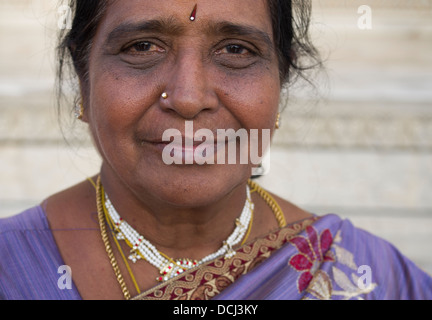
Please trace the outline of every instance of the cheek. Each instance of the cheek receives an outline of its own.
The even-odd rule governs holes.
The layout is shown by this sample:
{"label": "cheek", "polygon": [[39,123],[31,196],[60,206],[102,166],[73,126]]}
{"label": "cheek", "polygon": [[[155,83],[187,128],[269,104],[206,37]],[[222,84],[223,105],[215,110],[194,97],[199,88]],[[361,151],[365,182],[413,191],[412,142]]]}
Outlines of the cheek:
{"label": "cheek", "polygon": [[104,131],[110,134],[130,134],[137,123],[143,116],[147,110],[153,103],[155,88],[147,84],[150,82],[142,80],[142,77],[138,77],[130,75],[126,76],[117,72],[113,68],[110,70],[105,70],[102,72],[93,72],[93,76],[90,83],[90,106],[89,125],[99,131]]}
{"label": "cheek", "polygon": [[[248,129],[273,129],[279,105],[279,95],[280,93],[278,77],[264,76],[252,80],[242,81],[234,81],[229,85],[224,86],[223,102],[226,106],[230,106],[230,112],[240,121],[242,126]],[[228,84],[230,82],[223,82]]]}
{"label": "cheek", "polygon": [[137,81],[132,81],[121,76],[112,71],[108,71],[100,72],[93,70],[90,82],[88,123],[95,145],[103,159],[108,163],[122,163],[138,161],[136,154],[137,143],[134,143],[137,124],[144,113],[149,102],[144,99],[146,95],[142,85],[137,89]]}

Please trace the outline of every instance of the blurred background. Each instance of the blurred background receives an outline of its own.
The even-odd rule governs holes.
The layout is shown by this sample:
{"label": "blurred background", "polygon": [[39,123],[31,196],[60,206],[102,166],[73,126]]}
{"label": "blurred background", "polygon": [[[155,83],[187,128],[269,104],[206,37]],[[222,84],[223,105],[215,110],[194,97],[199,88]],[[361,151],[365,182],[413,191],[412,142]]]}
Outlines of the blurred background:
{"label": "blurred background", "polygon": [[[290,88],[290,96],[282,116],[282,128],[277,131],[272,149],[270,173],[260,178],[260,183],[268,189],[317,214],[335,213],[352,221],[355,225],[390,241],[425,271],[432,274],[432,140],[432,0],[345,0],[314,0],[312,36],[325,61],[325,70],[313,76],[316,84],[315,89],[303,84]],[[55,83],[55,50],[57,33],[64,21],[65,10],[58,10],[59,0],[0,0],[0,217],[10,216],[39,203],[47,196],[97,173],[101,162],[93,148],[85,127],[79,122],[68,121],[60,127],[56,112]],[[65,117],[72,117],[71,113],[65,112]]]}

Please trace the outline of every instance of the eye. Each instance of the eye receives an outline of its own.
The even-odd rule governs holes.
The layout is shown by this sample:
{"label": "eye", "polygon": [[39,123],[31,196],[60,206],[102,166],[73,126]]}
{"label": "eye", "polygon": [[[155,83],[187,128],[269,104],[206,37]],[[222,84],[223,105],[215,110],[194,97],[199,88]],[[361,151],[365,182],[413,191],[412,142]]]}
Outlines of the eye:
{"label": "eye", "polygon": [[120,55],[122,61],[126,63],[126,64],[135,68],[146,69],[155,67],[159,63],[165,58],[168,50],[167,46],[161,41],[157,39],[152,41],[136,39],[135,41],[125,44],[121,50]]}
{"label": "eye", "polygon": [[224,53],[231,54],[242,55],[250,53],[250,51],[243,46],[241,45],[233,44],[231,44],[226,46],[222,49],[217,51],[219,52],[217,53]]}
{"label": "eye", "polygon": [[162,48],[149,41],[142,41],[134,43],[125,49],[125,52],[138,54],[143,53],[161,52],[165,51]]}
{"label": "eye", "polygon": [[149,42],[140,42],[135,44],[131,47],[137,51],[141,52],[142,51],[150,51],[153,45]]}
{"label": "eye", "polygon": [[243,45],[240,41],[232,42],[227,42],[222,45],[215,51],[214,56],[214,61],[218,63],[222,66],[226,67],[230,69],[243,69],[251,66],[259,60],[259,56],[254,48],[253,50],[253,45]]}
{"label": "eye", "polygon": [[247,53],[248,50],[242,46],[238,45],[229,45],[226,47],[226,51],[229,53],[236,54],[240,54]]}

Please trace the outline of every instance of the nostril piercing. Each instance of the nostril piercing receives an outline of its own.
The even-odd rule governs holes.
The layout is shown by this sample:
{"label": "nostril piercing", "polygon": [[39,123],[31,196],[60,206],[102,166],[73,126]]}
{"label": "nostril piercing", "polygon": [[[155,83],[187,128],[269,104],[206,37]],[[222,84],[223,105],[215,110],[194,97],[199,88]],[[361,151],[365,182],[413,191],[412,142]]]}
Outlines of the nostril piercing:
{"label": "nostril piercing", "polygon": [[167,99],[168,98],[168,94],[165,92],[163,92],[161,96],[163,99]]}

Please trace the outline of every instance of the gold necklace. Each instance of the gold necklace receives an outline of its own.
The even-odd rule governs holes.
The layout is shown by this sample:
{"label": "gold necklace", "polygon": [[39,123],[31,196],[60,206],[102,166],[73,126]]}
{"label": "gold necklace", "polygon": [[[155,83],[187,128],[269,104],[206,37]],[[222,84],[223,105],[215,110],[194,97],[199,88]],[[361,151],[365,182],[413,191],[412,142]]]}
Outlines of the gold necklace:
{"label": "gold necklace", "polygon": [[100,226],[102,239],[111,264],[124,296],[127,301],[131,298],[130,294],[120,270],[109,242],[109,240],[104,217],[104,210],[102,202],[102,198],[103,194],[102,190],[102,186],[100,182],[100,175],[97,180],[97,187],[96,191],[97,197],[97,208],[99,224]]}
{"label": "gold necklace", "polygon": [[287,223],[286,222],[285,217],[282,210],[276,200],[265,190],[255,182],[251,180],[248,180],[248,185],[249,185],[251,189],[251,193],[256,192],[257,192],[266,203],[271,209],[273,212],[278,223],[280,228],[281,228],[285,227]]}
{"label": "gold necklace", "polygon": [[[105,222],[108,222],[107,214],[103,204],[103,189],[99,176],[97,180],[96,191],[98,218],[101,231],[102,240],[104,245],[117,280],[120,285],[121,289],[126,300],[129,300],[131,297],[130,293],[124,280],[110,244]],[[248,180],[248,184],[251,189],[251,193],[257,192],[272,210],[278,223],[280,228],[286,227],[286,221],[281,208],[271,195],[252,180]],[[139,294],[140,291],[133,274],[128,264],[126,259],[122,253],[120,246],[117,241],[115,236],[113,236],[114,239],[125,263],[136,288]],[[247,235],[242,245],[245,243],[250,230],[249,229]]]}

